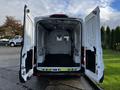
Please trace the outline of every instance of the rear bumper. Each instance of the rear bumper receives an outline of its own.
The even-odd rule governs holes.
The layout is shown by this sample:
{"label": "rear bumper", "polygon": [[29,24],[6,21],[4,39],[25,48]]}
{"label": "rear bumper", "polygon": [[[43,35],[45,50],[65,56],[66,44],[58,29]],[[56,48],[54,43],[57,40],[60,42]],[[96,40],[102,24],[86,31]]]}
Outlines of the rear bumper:
{"label": "rear bumper", "polygon": [[80,67],[37,67],[37,70],[40,71],[47,72],[45,71],[52,72],[64,72],[69,71],[67,72],[75,71],[79,71],[80,69]]}
{"label": "rear bumper", "polygon": [[75,71],[61,71],[57,72],[45,71],[40,71],[35,68],[34,69],[34,74],[32,75],[37,76],[67,76],[65,75],[70,76],[75,76],[73,75],[77,76],[80,76],[82,74],[81,70]]}

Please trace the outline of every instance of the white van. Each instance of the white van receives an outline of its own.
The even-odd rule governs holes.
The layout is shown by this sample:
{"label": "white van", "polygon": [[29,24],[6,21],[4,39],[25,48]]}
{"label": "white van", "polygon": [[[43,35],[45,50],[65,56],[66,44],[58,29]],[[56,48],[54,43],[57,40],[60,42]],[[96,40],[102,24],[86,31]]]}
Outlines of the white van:
{"label": "white van", "polygon": [[26,81],[33,75],[39,76],[42,75],[79,75],[83,73],[91,79],[97,82],[102,82],[104,77],[104,67],[102,55],[101,41],[100,22],[100,18],[99,14],[100,12],[99,7],[96,8],[83,20],[79,18],[70,17],[66,15],[60,14],[56,14],[45,17],[35,17],[35,19],[34,19],[30,16],[30,12],[27,8],[27,6],[25,6],[24,13],[24,38],[22,50],[21,49],[20,68],[19,77],[21,82],[25,82]]}
{"label": "white van", "polygon": [[19,45],[21,45],[22,41],[22,37],[20,35],[16,35],[15,37],[9,40],[9,45],[12,47]]}

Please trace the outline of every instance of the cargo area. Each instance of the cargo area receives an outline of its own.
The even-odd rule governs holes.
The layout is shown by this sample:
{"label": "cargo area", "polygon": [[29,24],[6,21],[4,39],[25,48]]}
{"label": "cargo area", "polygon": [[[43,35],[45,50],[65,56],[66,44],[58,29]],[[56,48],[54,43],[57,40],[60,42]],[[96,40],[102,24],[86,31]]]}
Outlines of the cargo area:
{"label": "cargo area", "polygon": [[37,58],[37,67],[79,67],[81,62],[81,25],[80,21],[79,21],[72,19],[66,18],[68,19],[56,18],[51,18],[53,19],[47,18],[49,19],[40,20],[37,22],[36,29],[36,48],[37,54],[36,52]]}

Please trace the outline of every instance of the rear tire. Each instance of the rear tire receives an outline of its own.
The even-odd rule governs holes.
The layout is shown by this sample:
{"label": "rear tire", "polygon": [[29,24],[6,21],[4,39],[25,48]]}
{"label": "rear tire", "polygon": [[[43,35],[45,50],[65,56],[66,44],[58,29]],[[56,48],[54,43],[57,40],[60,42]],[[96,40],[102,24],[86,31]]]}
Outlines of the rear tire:
{"label": "rear tire", "polygon": [[21,75],[21,71],[19,71],[19,80],[21,83],[25,83],[25,80],[23,79]]}
{"label": "rear tire", "polygon": [[16,45],[12,42],[11,44],[10,42],[10,46],[13,47]]}

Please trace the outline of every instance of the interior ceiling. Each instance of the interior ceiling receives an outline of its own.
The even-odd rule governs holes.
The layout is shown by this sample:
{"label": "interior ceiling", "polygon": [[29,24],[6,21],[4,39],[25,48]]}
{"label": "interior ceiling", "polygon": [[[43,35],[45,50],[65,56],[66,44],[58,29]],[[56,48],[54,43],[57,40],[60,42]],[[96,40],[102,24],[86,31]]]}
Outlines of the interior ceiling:
{"label": "interior ceiling", "polygon": [[64,30],[71,30],[75,29],[75,28],[79,23],[80,22],[73,20],[75,21],[71,20],[65,20],[61,19],[63,20],[57,19],[52,19],[48,20],[43,20],[38,23],[43,26],[46,30],[50,30],[49,31],[53,30],[57,29],[56,30],[58,29],[61,30],[59,29]]}

